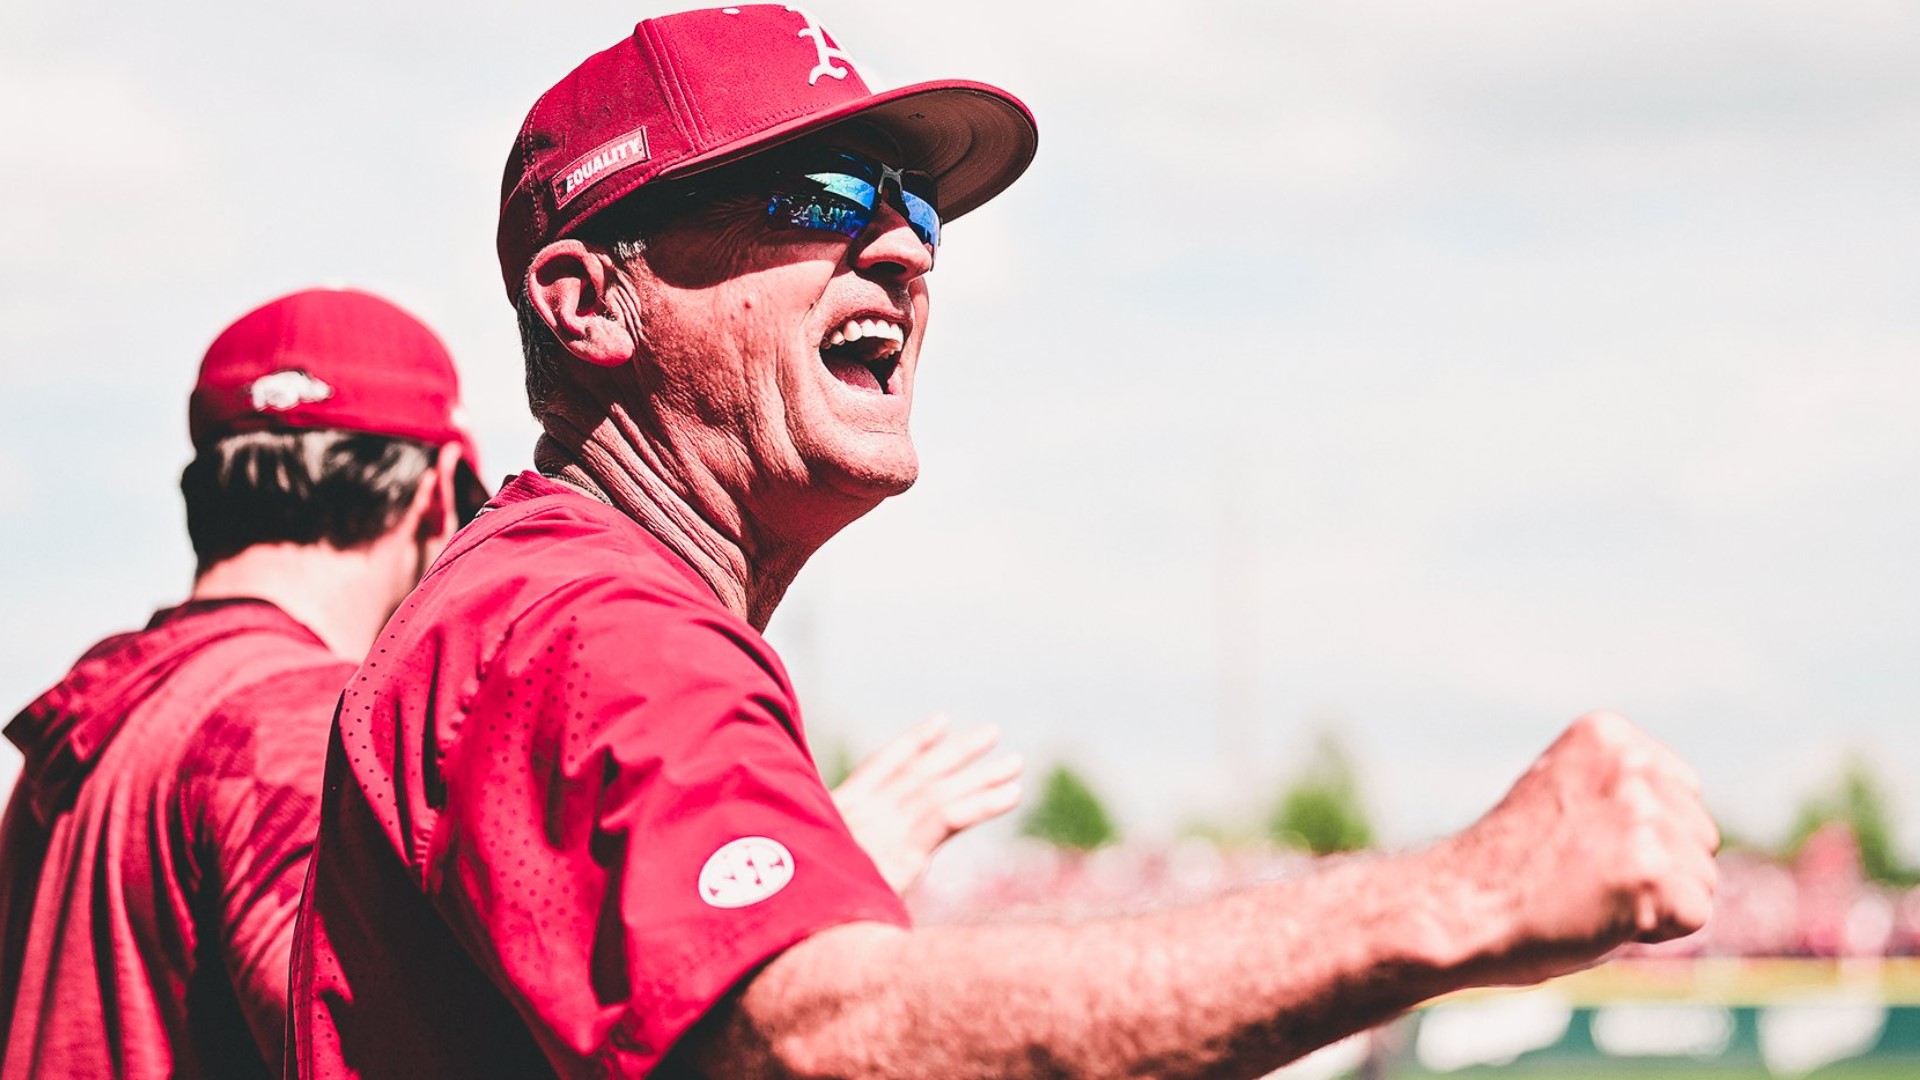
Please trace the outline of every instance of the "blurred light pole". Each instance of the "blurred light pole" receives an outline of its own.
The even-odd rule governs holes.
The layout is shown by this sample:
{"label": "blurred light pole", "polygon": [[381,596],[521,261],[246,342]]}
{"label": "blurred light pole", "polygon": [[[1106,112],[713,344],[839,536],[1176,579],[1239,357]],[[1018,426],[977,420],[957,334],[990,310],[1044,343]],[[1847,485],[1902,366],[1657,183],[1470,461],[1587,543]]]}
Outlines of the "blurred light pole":
{"label": "blurred light pole", "polygon": [[1232,797],[1226,809],[1236,812],[1253,805],[1257,799],[1256,681],[1259,622],[1254,512],[1248,495],[1246,454],[1240,441],[1229,437],[1220,444],[1215,497],[1215,597],[1218,747],[1224,758],[1222,776],[1231,785]]}

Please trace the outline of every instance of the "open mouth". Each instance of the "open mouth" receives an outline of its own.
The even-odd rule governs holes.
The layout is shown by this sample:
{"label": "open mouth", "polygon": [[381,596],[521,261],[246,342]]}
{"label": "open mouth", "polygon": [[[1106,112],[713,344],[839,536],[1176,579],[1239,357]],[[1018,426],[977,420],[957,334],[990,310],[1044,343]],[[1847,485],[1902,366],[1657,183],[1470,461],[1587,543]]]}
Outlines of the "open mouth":
{"label": "open mouth", "polygon": [[864,392],[884,395],[896,393],[893,381],[907,333],[902,325],[884,317],[864,317],[847,320],[834,329],[820,346],[820,355],[829,372],[842,383]]}

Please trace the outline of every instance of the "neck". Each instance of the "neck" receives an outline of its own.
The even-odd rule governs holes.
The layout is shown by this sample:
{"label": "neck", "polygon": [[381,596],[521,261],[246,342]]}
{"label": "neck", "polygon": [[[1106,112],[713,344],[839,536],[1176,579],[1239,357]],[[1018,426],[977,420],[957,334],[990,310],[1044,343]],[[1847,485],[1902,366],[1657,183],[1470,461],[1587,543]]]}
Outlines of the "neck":
{"label": "neck", "polygon": [[640,426],[617,400],[601,400],[584,409],[566,401],[556,403],[542,419],[547,431],[535,447],[535,467],[542,472],[622,511],[690,565],[723,604],[762,631],[799,570],[834,529],[818,537],[795,538],[757,529],[752,515],[708,472],[679,460],[642,434]]}
{"label": "neck", "polygon": [[253,598],[269,601],[314,632],[334,654],[354,662],[362,661],[393,607],[388,601],[392,571],[369,551],[360,549],[344,551],[322,544],[275,544],[257,544],[208,568],[196,577],[189,599],[198,600]]}

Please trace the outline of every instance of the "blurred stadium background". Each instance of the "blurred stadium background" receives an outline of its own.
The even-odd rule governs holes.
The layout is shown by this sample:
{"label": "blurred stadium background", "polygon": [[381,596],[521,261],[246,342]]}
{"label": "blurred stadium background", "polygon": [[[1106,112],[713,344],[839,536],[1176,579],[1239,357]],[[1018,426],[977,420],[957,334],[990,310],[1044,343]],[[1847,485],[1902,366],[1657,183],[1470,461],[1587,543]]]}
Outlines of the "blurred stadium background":
{"label": "blurred stadium background", "polygon": [[[1399,1021],[1334,1045],[1275,1074],[1293,1080],[1445,1076],[1521,1080],[1618,1080],[1678,1076],[1717,1080],[1890,1080],[1920,1076],[1920,873],[1886,857],[1884,816],[1870,771],[1858,764],[1829,792],[1806,800],[1795,835],[1775,851],[1737,840],[1719,858],[1722,880],[1713,919],[1699,935],[1656,946],[1628,946],[1603,965],[1531,989],[1466,993],[1442,1000]],[[1278,798],[1260,830],[1197,825],[1174,844],[1124,843],[1093,787],[1068,766],[1055,766],[1021,821],[1022,839],[979,861],[939,863],[914,901],[922,921],[989,920],[1029,916],[1081,918],[1195,901],[1241,886],[1311,872],[1317,858],[1361,857],[1372,835],[1361,791],[1332,738],[1322,738],[1317,759]]]}

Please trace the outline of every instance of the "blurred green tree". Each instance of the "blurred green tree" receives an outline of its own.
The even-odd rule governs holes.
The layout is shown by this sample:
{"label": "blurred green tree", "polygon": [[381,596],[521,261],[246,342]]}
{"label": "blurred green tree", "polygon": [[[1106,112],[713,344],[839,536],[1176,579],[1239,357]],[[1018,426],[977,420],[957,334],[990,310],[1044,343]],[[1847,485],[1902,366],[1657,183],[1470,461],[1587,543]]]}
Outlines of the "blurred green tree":
{"label": "blurred green tree", "polygon": [[1832,788],[1809,795],[1799,807],[1786,851],[1796,856],[1809,836],[1822,825],[1836,820],[1851,826],[1859,845],[1863,870],[1868,878],[1881,883],[1904,886],[1920,884],[1920,872],[1901,861],[1893,836],[1892,817],[1883,785],[1862,754],[1851,755]]}
{"label": "blurred green tree", "polygon": [[1102,804],[1088,782],[1069,766],[1059,763],[1049,773],[1041,796],[1021,825],[1020,834],[1063,848],[1086,851],[1111,843],[1118,839],[1118,833]]}
{"label": "blurred green tree", "polygon": [[1314,750],[1303,770],[1282,794],[1267,821],[1268,836],[1276,843],[1322,855],[1365,848],[1373,844],[1374,834],[1349,756],[1334,735],[1324,732],[1315,741]]}

